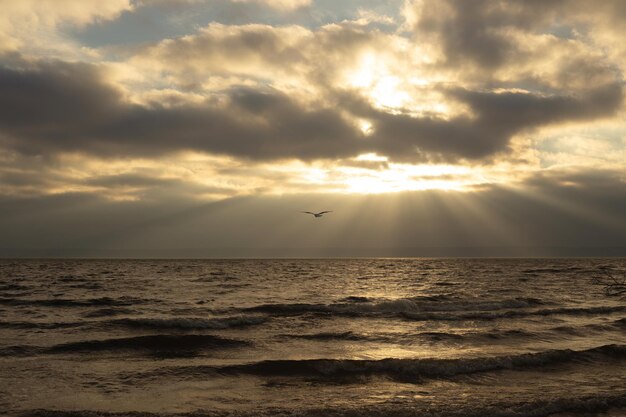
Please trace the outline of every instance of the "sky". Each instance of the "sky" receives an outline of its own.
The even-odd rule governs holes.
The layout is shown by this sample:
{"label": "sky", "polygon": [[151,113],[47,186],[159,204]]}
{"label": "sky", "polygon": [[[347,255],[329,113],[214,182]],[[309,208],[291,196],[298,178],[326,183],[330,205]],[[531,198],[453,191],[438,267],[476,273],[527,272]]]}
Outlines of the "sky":
{"label": "sky", "polygon": [[[384,0],[0,0],[0,213],[0,256],[244,257],[255,256],[626,256],[626,102],[624,97],[625,45],[626,2],[620,0]],[[319,220],[300,211],[333,211]]]}

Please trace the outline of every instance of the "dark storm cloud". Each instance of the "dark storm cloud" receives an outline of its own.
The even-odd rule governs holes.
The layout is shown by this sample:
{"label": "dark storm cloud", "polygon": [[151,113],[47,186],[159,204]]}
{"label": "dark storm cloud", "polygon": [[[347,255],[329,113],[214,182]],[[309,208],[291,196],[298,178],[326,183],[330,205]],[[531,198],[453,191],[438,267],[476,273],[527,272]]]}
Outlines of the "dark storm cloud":
{"label": "dark storm cloud", "polygon": [[210,103],[169,107],[157,103],[150,107],[127,103],[119,92],[104,82],[96,69],[90,65],[54,62],[27,69],[0,68],[0,129],[8,139],[9,146],[23,153],[33,154],[66,151],[79,151],[101,155],[155,155],[184,150],[197,150],[257,159],[271,159],[293,157],[306,159],[351,156],[360,146],[357,131],[332,109],[307,110],[301,107],[287,96],[275,91],[259,91],[241,88],[227,91],[229,104],[221,107]]}
{"label": "dark storm cloud", "polygon": [[0,68],[0,129],[5,137],[5,145],[25,154],[52,154],[65,151],[77,151],[102,156],[131,155],[143,156],[158,155],[185,150],[195,150],[261,160],[285,158],[313,159],[350,157],[365,152],[374,152],[403,160],[425,160],[433,156],[445,160],[486,158],[506,149],[512,136],[526,129],[561,122],[590,120],[612,115],[622,104],[622,87],[618,84],[605,86],[575,95],[544,95],[513,92],[480,92],[464,90],[446,91],[449,96],[468,105],[474,115],[446,119],[434,117],[415,117],[381,111],[358,99],[343,100],[341,110],[372,120],[375,133],[366,137],[334,108],[307,109],[286,95],[277,91],[236,88],[226,91],[227,105],[220,105],[208,101],[200,105],[185,104],[172,106],[156,103],[149,107],[125,102],[123,94],[104,82],[99,71],[91,65],[48,62],[25,68]]}
{"label": "dark storm cloud", "polygon": [[0,67],[0,122],[4,133],[14,132],[35,137],[39,135],[48,136],[53,140],[62,141],[66,128],[71,132],[79,132],[87,129],[105,119],[112,118],[117,111],[117,105],[121,99],[121,94],[100,81],[100,75],[95,67],[85,64],[73,64],[58,61],[51,63],[41,63],[34,67],[20,68]]}
{"label": "dark storm cloud", "polygon": [[490,93],[462,90],[452,93],[467,104],[475,111],[479,118],[492,125],[499,125],[501,129],[510,126],[514,129],[567,120],[589,120],[594,118],[611,116],[620,107],[623,97],[622,85],[616,83],[607,85],[574,95],[563,94],[559,95],[543,95],[520,92],[504,92]]}
{"label": "dark storm cloud", "polygon": [[439,159],[453,161],[460,158],[475,159],[486,158],[502,151],[506,150],[513,136],[525,130],[556,123],[582,121],[611,116],[620,108],[623,100],[622,85],[612,84],[576,95],[557,95],[547,96],[536,94],[517,92],[480,92],[464,90],[449,91],[450,96],[468,105],[475,115],[458,117],[447,120],[435,117],[412,117],[405,115],[394,115],[383,112],[372,114],[375,124],[378,151],[394,158],[411,160],[417,157],[415,152],[422,152],[427,156],[438,155]]}

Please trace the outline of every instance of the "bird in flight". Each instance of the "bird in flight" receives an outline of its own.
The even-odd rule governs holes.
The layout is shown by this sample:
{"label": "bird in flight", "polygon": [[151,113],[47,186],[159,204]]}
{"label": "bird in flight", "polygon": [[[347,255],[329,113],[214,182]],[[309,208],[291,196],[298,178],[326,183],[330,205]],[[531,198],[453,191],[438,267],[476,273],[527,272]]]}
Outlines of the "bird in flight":
{"label": "bird in flight", "polygon": [[323,216],[324,214],[332,212],[333,211],[324,211],[316,213],[311,212],[307,211],[303,211],[302,213],[310,214],[317,218],[319,218]]}

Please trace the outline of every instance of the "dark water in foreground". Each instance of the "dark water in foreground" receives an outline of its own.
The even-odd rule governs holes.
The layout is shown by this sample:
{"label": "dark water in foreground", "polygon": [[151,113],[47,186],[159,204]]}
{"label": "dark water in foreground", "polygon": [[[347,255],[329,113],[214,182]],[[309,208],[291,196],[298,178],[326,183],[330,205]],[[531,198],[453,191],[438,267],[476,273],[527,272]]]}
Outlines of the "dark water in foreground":
{"label": "dark water in foreground", "polygon": [[388,259],[347,260],[61,261],[0,261],[0,416],[58,416],[143,415],[135,412],[188,416],[446,416],[505,417],[626,416],[626,299],[605,296],[602,288],[591,284],[591,277],[601,268],[626,269],[626,259],[544,260]]}

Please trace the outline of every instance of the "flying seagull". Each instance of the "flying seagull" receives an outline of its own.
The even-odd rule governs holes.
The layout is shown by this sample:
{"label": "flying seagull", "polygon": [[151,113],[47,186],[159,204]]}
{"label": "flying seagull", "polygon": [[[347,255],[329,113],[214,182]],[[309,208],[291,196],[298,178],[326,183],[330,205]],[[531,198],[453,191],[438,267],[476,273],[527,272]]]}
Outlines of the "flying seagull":
{"label": "flying seagull", "polygon": [[325,213],[329,213],[333,211],[324,211],[317,213],[310,212],[306,211],[301,212],[303,213],[310,214],[317,218],[318,218],[322,217]]}

